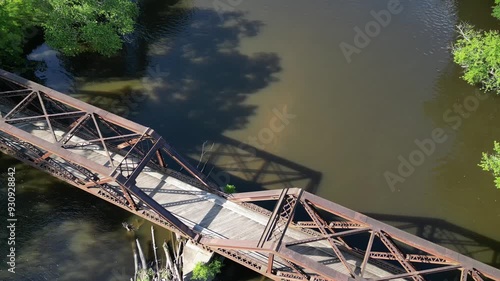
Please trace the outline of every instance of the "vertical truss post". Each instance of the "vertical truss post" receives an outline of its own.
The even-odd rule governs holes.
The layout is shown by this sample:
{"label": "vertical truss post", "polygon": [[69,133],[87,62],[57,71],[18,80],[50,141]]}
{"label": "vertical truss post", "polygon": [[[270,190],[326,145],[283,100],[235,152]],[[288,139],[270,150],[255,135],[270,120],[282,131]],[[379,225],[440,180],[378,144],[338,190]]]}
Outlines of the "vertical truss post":
{"label": "vertical truss post", "polygon": [[271,274],[273,270],[274,259],[274,255],[273,253],[269,253],[268,258],[267,270],[265,271],[269,274]]}
{"label": "vertical truss post", "polygon": [[367,247],[365,253],[363,261],[361,266],[360,275],[358,275],[362,278],[363,278],[365,270],[366,265],[369,259],[373,243],[376,232],[375,230],[372,230]]}
{"label": "vertical truss post", "polygon": [[40,92],[37,91],[36,94],[39,100],[43,113],[49,128],[51,133],[54,139],[54,142],[58,142],[55,132],[52,127],[50,119],[48,115],[48,113],[44,104],[44,102]]}

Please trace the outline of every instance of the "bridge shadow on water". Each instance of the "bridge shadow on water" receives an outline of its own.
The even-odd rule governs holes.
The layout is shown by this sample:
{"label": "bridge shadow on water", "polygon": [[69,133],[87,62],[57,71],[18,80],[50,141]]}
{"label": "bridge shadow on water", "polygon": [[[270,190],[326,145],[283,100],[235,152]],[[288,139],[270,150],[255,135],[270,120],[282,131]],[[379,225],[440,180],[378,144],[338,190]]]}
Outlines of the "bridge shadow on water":
{"label": "bridge shadow on water", "polygon": [[[281,68],[279,56],[275,53],[259,51],[249,54],[240,51],[241,40],[258,36],[264,27],[262,22],[248,18],[245,13],[237,11],[220,14],[213,10],[202,8],[193,9],[169,4],[161,4],[157,1],[146,1],[143,8],[157,11],[139,19],[138,38],[127,46],[127,54],[117,58],[97,59],[88,54],[68,60],[73,67],[72,71],[81,83],[89,82],[94,86],[77,91],[78,98],[153,128],[178,150],[192,157],[192,163],[196,165],[219,187],[230,183],[236,185],[239,191],[252,191],[266,189],[300,186],[314,193],[321,179],[321,173],[224,136],[227,131],[244,129],[258,108],[246,102],[249,96],[256,94],[276,81]],[[218,211],[215,207],[207,215],[205,222]],[[139,85],[119,82],[135,80]],[[178,202],[173,204],[186,204],[189,202]],[[114,83],[114,88],[105,88]],[[205,149],[200,146],[206,141]]]}
{"label": "bridge shadow on water", "polygon": [[255,147],[243,142],[225,136],[221,136],[214,140],[208,140],[203,145],[181,151],[190,156],[192,163],[206,175],[208,180],[215,183],[219,186],[224,186],[229,183],[237,186],[239,192],[244,192],[299,187],[304,189],[312,193],[316,192],[322,177],[322,173],[309,168],[297,163]]}
{"label": "bridge shadow on water", "polygon": [[490,238],[478,233],[451,223],[446,220],[426,217],[420,217],[382,214],[370,213],[366,213],[366,215],[394,226],[400,229],[437,244],[445,247],[462,254],[478,260],[500,269],[500,241]]}

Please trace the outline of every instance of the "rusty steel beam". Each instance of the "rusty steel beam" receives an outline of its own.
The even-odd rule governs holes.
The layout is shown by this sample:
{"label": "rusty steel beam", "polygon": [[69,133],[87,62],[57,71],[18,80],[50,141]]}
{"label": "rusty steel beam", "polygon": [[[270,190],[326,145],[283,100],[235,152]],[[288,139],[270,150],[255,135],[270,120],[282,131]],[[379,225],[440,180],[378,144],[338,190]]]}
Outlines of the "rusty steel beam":
{"label": "rusty steel beam", "polygon": [[349,272],[351,277],[355,277],[355,275],[353,269],[352,269],[350,264],[348,264],[344,256],[338,247],[333,239],[333,238],[327,237],[329,234],[326,230],[326,228],[322,227],[322,225],[326,225],[326,223],[307,201],[302,201],[304,202],[301,202],[306,211],[314,222],[318,225],[318,228],[323,235],[328,238],[326,238],[326,239],[330,245],[335,254],[339,259],[344,266],[348,271]]}
{"label": "rusty steel beam", "polygon": [[[228,199],[234,202],[248,202],[267,201],[280,199],[279,198],[282,192],[282,190],[265,190],[267,191],[246,192],[231,194],[231,195]],[[297,194],[299,193],[301,189],[297,188],[288,188],[289,194]]]}
{"label": "rusty steel beam", "polygon": [[138,208],[135,201],[133,199],[129,191],[122,185],[120,185],[120,189],[121,189],[132,210],[137,211],[138,209]]}
{"label": "rusty steel beam", "polygon": [[361,267],[360,268],[360,272],[359,276],[362,278],[363,278],[366,266],[369,259],[373,244],[374,238],[377,234],[377,232],[375,231],[371,231],[370,237],[368,242],[364,256]]}
{"label": "rusty steel beam", "polygon": [[289,226],[293,220],[296,208],[299,202],[302,192],[300,189],[299,194],[295,195],[288,195],[283,204],[281,210],[279,219],[274,227],[275,228],[272,233],[271,241],[275,241],[278,248],[281,244],[283,239]]}
{"label": "rusty steel beam", "polygon": [[100,180],[95,181],[97,182],[92,181],[84,185],[84,187],[92,187],[96,185],[101,185],[107,183],[114,182],[115,180],[116,179],[109,177],[107,177]]}
{"label": "rusty steel beam", "polygon": [[424,275],[437,273],[455,270],[462,268],[458,265],[449,265],[451,266],[438,267],[438,268],[422,270],[418,271],[400,274],[393,275],[388,277],[384,277],[372,279],[375,281],[394,280],[392,279],[411,277],[420,276]]}
{"label": "rusty steel beam", "polygon": [[113,159],[104,141],[103,140],[103,136],[99,127],[97,121],[95,117],[95,114],[91,114],[91,117],[98,134],[100,142],[101,142],[102,146],[106,153],[108,157],[110,165],[113,167],[115,167]]}
{"label": "rusty steel beam", "polygon": [[[140,134],[146,127],[99,108],[91,105],[84,102],[61,93],[13,74],[0,69],[0,77],[5,80],[23,87],[28,87],[35,91],[43,92],[44,94],[52,99],[82,111],[85,111],[89,113],[94,113],[98,115],[109,122],[128,129],[129,130]],[[157,133],[154,137],[158,137]]]}
{"label": "rusty steel beam", "polygon": [[40,104],[45,118],[50,131],[52,134],[55,142],[57,142],[58,141],[54,130],[52,126],[51,122],[48,116],[48,113],[45,106],[44,101],[40,93],[40,92],[37,91],[36,94],[38,98]]}
{"label": "rusty steel beam", "polygon": [[309,279],[308,275],[298,266],[294,263],[288,260],[285,260],[285,262],[297,275],[301,277],[302,280],[306,280]]}
{"label": "rusty steel beam", "polygon": [[160,137],[153,145],[149,151],[147,153],[141,160],[137,165],[133,172],[127,177],[127,179],[126,183],[131,182],[135,182],[136,179],[149,162],[153,156],[156,156],[156,152],[160,147],[164,145],[164,139]]}
{"label": "rusty steel beam", "polygon": [[411,234],[357,212],[308,192],[305,192],[302,197],[306,200],[312,201],[316,207],[353,222],[363,224],[373,228],[374,229],[381,229],[392,238],[414,248],[418,249],[439,258],[447,260],[454,264],[460,264],[470,268],[474,268],[480,272],[485,276],[494,280],[500,280],[500,270],[453,251]]}
{"label": "rusty steel beam", "polygon": [[[64,145],[64,147],[69,149],[82,147],[92,145],[97,142],[106,141],[113,141],[126,139],[130,138],[139,139],[133,137],[139,137],[141,136],[135,133],[132,134],[123,135],[117,136],[100,138],[88,140],[83,141],[85,142],[80,142],[70,145]],[[121,144],[117,146],[118,149],[122,149],[128,146],[121,146]],[[123,142],[126,143],[128,142]]]}
{"label": "rusty steel beam", "polygon": [[277,271],[275,275],[281,278],[281,280],[293,281],[308,280],[308,278],[304,278],[304,276],[298,273],[285,271]]}
{"label": "rusty steel beam", "polygon": [[75,131],[78,130],[79,127],[90,118],[90,114],[88,113],[86,113],[86,114],[82,116],[70,125],[69,128],[70,130],[64,134],[62,138],[59,141],[60,144],[66,144],[73,136]]}
{"label": "rusty steel beam", "polygon": [[[409,261],[410,262],[427,263],[434,264],[451,264],[451,262],[447,260],[433,256],[429,255],[407,254],[404,255],[405,260]],[[395,254],[384,252],[372,252],[369,257],[376,259],[393,260],[397,260],[397,258],[393,255]]]}
{"label": "rusty steel beam", "polygon": [[0,92],[0,96],[2,97],[7,96],[11,97],[11,96],[7,94],[17,94],[14,96],[21,95],[27,94],[22,92],[30,92],[33,90],[27,89],[20,89],[18,90],[1,91]]}
{"label": "rusty steel beam", "polygon": [[216,187],[212,186],[209,182],[205,181],[204,178],[203,174],[200,172],[193,166],[181,155],[176,151],[172,149],[172,147],[167,143],[165,143],[163,149],[167,154],[186,170],[192,176],[199,181],[203,185],[211,191],[216,193],[220,195],[222,195],[223,194],[219,193],[220,190]]}
{"label": "rusty steel beam", "polygon": [[[423,281],[422,275],[458,269],[462,270],[461,281],[466,280],[469,273],[475,281],[482,281],[484,277],[500,280],[500,271],[422,239],[370,218],[364,215],[297,188],[287,189],[284,193],[280,190],[225,195],[210,183],[205,180],[205,176],[187,161],[153,130],[10,73],[0,70],[0,79],[30,89],[24,89],[0,92],[0,98],[19,96],[18,101],[4,118],[0,118],[0,130],[23,145],[2,146],[4,151],[11,153],[28,147],[31,151],[23,160],[36,167],[40,168],[52,165],[50,173],[67,181],[76,186],[123,208],[132,208],[131,212],[148,218],[154,212],[155,219],[163,221],[177,232],[259,272],[275,280],[296,280],[339,281],[364,280],[363,275],[370,258],[377,259],[398,260],[407,272],[388,276],[375,280],[388,280],[398,278],[411,278]],[[135,181],[140,172],[157,156],[160,166],[166,167],[162,154],[171,158],[209,190],[222,197],[256,210],[249,201],[279,201],[259,241],[245,241],[207,238],[195,232],[136,186]],[[76,145],[82,146],[86,143],[100,142],[109,159],[111,150],[130,148],[120,163],[133,163],[122,171],[100,165],[68,150],[64,146],[74,135],[81,136],[98,139],[85,140]],[[364,232],[371,231],[370,239],[364,254],[360,276],[355,276],[337,245],[343,236]],[[292,246],[326,239],[350,275],[345,274],[293,250]],[[39,121],[45,119],[56,143],[36,137],[8,123]],[[56,119],[77,117],[83,114],[64,131],[61,139],[57,141],[56,132],[52,127]],[[281,244],[289,225],[311,236],[311,238]],[[302,204],[313,221],[293,223],[294,211],[298,202]],[[36,108],[35,115],[42,111],[43,115],[34,116],[32,111],[25,118],[9,118],[22,111],[37,97],[40,103]],[[397,241],[426,253],[421,255],[405,254],[391,241]],[[371,252],[376,233],[391,253]],[[449,265],[436,268],[417,271],[410,262]],[[71,174],[67,169],[62,169],[52,157],[59,157],[79,172]],[[319,214],[320,209],[345,220],[327,222]],[[125,139],[134,135],[141,137],[123,142],[108,148],[105,141]],[[247,251],[261,256],[265,253],[266,260],[248,262],[253,258],[245,257]],[[104,138],[98,120],[117,135]],[[151,141],[152,147],[145,152],[137,145],[143,141]],[[275,264],[288,264],[292,272],[274,269]],[[359,249],[352,249],[344,242],[346,252],[352,251],[359,256]],[[53,107],[45,107],[45,102],[67,113],[54,113]],[[91,116],[94,124],[85,125]],[[111,182],[117,182],[117,186],[112,187]],[[335,229],[347,229],[336,233]],[[261,170],[256,177],[265,172]]]}
{"label": "rusty steel beam", "polygon": [[273,270],[274,260],[274,253],[269,253],[268,258],[268,262],[267,266],[266,273],[271,274]]}
{"label": "rusty steel beam", "polygon": [[299,240],[294,241],[285,243],[287,247],[288,246],[291,246],[310,243],[318,241],[327,240],[325,239],[332,238],[346,236],[357,234],[368,231],[371,229],[369,228],[359,228],[361,229],[347,230],[349,231],[337,232],[332,234],[324,235],[307,239]]}
{"label": "rusty steel beam", "polygon": [[469,271],[472,277],[475,281],[483,281],[482,277],[479,275],[475,269],[473,269]]}
{"label": "rusty steel beam", "polygon": [[36,95],[34,91],[30,91],[32,92],[29,94],[10,111],[2,117],[5,119],[8,119],[10,115],[12,115],[16,113],[21,110],[27,105],[34,99]]}
{"label": "rusty steel beam", "polygon": [[78,155],[66,150],[55,144],[39,138],[20,129],[12,125],[5,123],[4,119],[0,117],[0,130],[16,138],[27,142],[37,147],[42,147],[48,152],[50,152],[64,159],[69,159],[73,161],[90,170],[94,171],[98,173],[109,177],[112,171],[108,168],[98,164],[82,156]]}
{"label": "rusty steel beam", "polygon": [[268,221],[264,230],[257,244],[257,247],[262,248],[264,247],[264,243],[265,243],[270,240],[270,238],[274,229],[280,218],[280,210],[287,196],[287,189],[284,189],[280,191],[280,198],[279,196],[278,201],[276,204],[273,212],[268,220]]}
{"label": "rusty steel beam", "polygon": [[5,120],[10,124],[19,123],[33,122],[40,121],[40,119],[44,119],[47,117],[54,119],[58,119],[69,118],[83,114],[87,113],[83,111],[74,111],[76,112],[59,113],[43,115],[35,116],[30,116],[18,118],[9,118]]}
{"label": "rusty steel beam", "polygon": [[[0,130],[7,133],[12,136],[29,143],[37,147],[42,147],[49,152],[79,165],[104,176],[113,176],[117,182],[125,183],[127,181],[122,177],[117,177],[116,175],[112,175],[112,170],[108,168],[91,161],[86,158],[64,149],[56,144],[47,141],[34,136],[18,128],[6,123],[4,119],[0,117]],[[196,233],[188,227],[145,193],[134,185],[127,184],[126,187],[139,198],[143,201],[156,212],[177,227],[188,237],[195,237]]]}
{"label": "rusty steel beam", "polygon": [[469,272],[470,271],[464,268],[462,268],[461,271],[460,281],[467,281]]}
{"label": "rusty steel beam", "polygon": [[408,261],[406,260],[401,251],[386,235],[386,234],[380,231],[379,230],[378,235],[378,236],[382,242],[388,249],[393,255],[396,259],[407,272],[411,274],[411,278],[415,281],[425,281],[423,277],[417,274],[412,273],[417,272],[416,268]]}
{"label": "rusty steel beam", "polygon": [[[128,146],[136,144],[140,139],[141,138],[133,138],[135,139],[131,139],[119,144],[118,146],[117,144],[117,148],[119,149],[122,149],[128,147]],[[137,134],[134,135],[138,136]]]}
{"label": "rusty steel beam", "polygon": [[[363,228],[367,226],[358,223],[347,221],[333,221],[321,227],[329,227],[335,229],[346,229],[359,228]],[[305,228],[317,228],[317,226],[314,222],[306,221],[300,221],[295,224],[296,227]]]}
{"label": "rusty steel beam", "polygon": [[336,281],[358,281],[353,278],[338,271],[332,268],[317,262],[305,256],[286,247],[281,246],[277,253],[281,258],[289,261],[294,263],[315,273],[327,280]]}

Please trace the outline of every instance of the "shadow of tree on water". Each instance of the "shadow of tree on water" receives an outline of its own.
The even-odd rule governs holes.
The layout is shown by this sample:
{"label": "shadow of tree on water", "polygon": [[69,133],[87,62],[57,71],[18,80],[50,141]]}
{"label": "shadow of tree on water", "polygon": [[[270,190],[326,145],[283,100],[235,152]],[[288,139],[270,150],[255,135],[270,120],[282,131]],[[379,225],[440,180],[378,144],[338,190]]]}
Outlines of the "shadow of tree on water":
{"label": "shadow of tree on water", "polygon": [[[171,12],[181,18],[172,23],[173,27],[165,27],[170,37],[157,39],[147,38],[140,40],[148,40],[147,48],[139,49],[137,56],[143,56],[143,52],[148,53],[149,60],[148,67],[136,71],[133,77],[126,78],[139,80],[141,90],[124,86],[114,91],[118,95],[127,94],[141,96],[134,101],[134,98],[129,99],[130,118],[152,127],[177,147],[188,148],[198,145],[207,139],[217,138],[226,130],[243,129],[248,122],[248,118],[255,114],[256,106],[247,104],[247,98],[277,80],[277,74],[281,71],[280,60],[277,54],[263,52],[247,55],[239,51],[241,39],[257,36],[263,26],[262,22],[246,19],[243,12],[231,12],[221,21],[216,12],[208,9],[196,10],[196,14],[190,14],[183,8],[172,8]],[[84,64],[75,63],[84,58],[80,58],[72,63],[75,75],[92,82],[113,81],[112,72],[96,78],[97,69],[106,69],[106,60]],[[87,90],[78,92],[78,98],[121,115],[119,108],[110,105],[115,99],[109,92]],[[118,71],[117,77],[125,74]],[[174,24],[181,23],[182,29]],[[126,62],[128,57],[122,57]]]}

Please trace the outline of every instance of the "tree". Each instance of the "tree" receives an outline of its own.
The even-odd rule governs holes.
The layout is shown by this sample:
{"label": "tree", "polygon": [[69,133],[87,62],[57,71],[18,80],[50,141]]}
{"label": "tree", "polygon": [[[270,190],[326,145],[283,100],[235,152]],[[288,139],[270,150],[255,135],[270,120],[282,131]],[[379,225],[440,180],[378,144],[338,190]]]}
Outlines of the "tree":
{"label": "tree", "polygon": [[1,67],[17,64],[19,61],[23,50],[23,46],[26,30],[34,25],[36,20],[36,16],[30,12],[36,11],[32,1],[28,0],[4,0],[6,1],[0,1],[0,63]]}
{"label": "tree", "polygon": [[[497,30],[489,31],[475,30],[472,25],[463,23],[457,27],[459,36],[453,48],[454,61],[465,69],[462,77],[466,82],[472,85],[480,85],[482,89],[500,94],[500,34]],[[495,4],[493,8],[492,14],[495,18],[500,19],[500,0],[495,0]]]}
{"label": "tree", "polygon": [[221,272],[221,269],[223,265],[221,261],[217,259],[208,264],[205,264],[201,262],[198,262],[193,270],[193,275],[192,279],[197,280],[206,281],[212,279],[218,274]]}
{"label": "tree", "polygon": [[495,5],[493,6],[493,10],[492,14],[495,18],[500,19],[500,0],[495,0]]}
{"label": "tree", "polygon": [[494,153],[492,154],[488,154],[483,152],[481,161],[479,165],[484,171],[487,171],[492,172],[493,176],[494,174],[495,179],[494,181],[497,188],[500,189],[500,143],[496,141],[494,143]]}
{"label": "tree", "polygon": [[84,52],[97,52],[106,56],[111,56],[121,49],[122,43],[121,36],[131,33],[134,29],[135,19],[138,14],[138,9],[137,5],[129,0],[43,0],[44,4],[42,9],[45,17],[42,23],[45,33],[45,38],[48,45],[59,50],[64,54],[69,55],[75,55]]}
{"label": "tree", "polygon": [[468,83],[474,85],[479,84],[485,90],[494,92],[500,95],[500,36],[498,31],[487,31],[475,30],[471,25],[463,24],[458,26],[459,37],[453,48],[454,61],[464,68],[464,72],[463,79]]}
{"label": "tree", "polygon": [[46,43],[50,46],[66,55],[72,56],[84,52],[97,52],[106,56],[115,55],[121,48],[123,43],[122,36],[133,32],[135,20],[138,15],[138,5],[128,0],[0,0],[0,51],[0,66],[8,68],[18,65],[22,62],[23,45],[25,41],[26,31],[34,27],[43,27]]}

